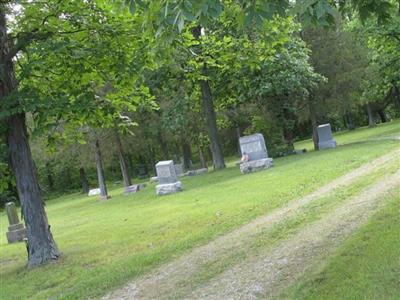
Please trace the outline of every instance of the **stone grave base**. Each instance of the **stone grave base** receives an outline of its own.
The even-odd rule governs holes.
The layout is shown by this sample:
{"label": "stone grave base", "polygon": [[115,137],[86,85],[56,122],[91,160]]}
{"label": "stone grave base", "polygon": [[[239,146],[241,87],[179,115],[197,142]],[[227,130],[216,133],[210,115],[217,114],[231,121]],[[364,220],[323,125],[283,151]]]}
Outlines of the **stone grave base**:
{"label": "stone grave base", "polygon": [[156,186],[156,194],[159,195],[165,195],[182,191],[182,184],[180,181],[176,181],[178,182],[166,184],[160,184]]}
{"label": "stone grave base", "polygon": [[263,159],[246,162],[240,164],[240,170],[242,174],[244,174],[258,171],[262,170],[267,169],[273,166],[273,159],[271,158],[265,158]]}
{"label": "stone grave base", "polygon": [[10,244],[16,242],[20,242],[24,240],[27,236],[27,234],[26,230],[23,225],[23,224],[19,223],[21,224],[10,225],[8,228],[9,231],[6,234],[8,243]]}
{"label": "stone grave base", "polygon": [[337,144],[335,140],[331,140],[329,141],[319,142],[318,145],[320,150],[332,148],[336,148],[337,146]]}
{"label": "stone grave base", "polygon": [[124,192],[125,195],[132,194],[130,193],[135,193],[141,190],[145,187],[145,184],[134,184],[136,185],[132,185],[128,187],[125,187]]}
{"label": "stone grave base", "polygon": [[206,168],[202,168],[200,169],[192,170],[187,172],[187,174],[186,172],[187,176],[194,176],[204,174],[208,172],[208,169]]}

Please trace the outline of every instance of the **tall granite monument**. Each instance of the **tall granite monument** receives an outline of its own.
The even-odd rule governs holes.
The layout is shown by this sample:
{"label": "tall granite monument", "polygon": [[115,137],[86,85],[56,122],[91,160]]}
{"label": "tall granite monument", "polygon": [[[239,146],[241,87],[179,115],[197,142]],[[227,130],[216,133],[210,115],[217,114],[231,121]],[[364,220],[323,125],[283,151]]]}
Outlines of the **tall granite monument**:
{"label": "tall granite monument", "polygon": [[336,148],[337,144],[335,140],[334,140],[332,136],[332,132],[330,124],[328,123],[329,124],[324,124],[320,125],[317,127],[318,139],[318,146],[320,150],[331,148]]}
{"label": "tall granite monument", "polygon": [[273,166],[273,158],[268,158],[268,154],[264,138],[262,134],[257,133],[249,136],[240,137],[239,141],[242,154],[246,154],[248,157],[248,161],[240,163],[240,170],[243,174],[257,171],[269,168]]}
{"label": "tall granite monument", "polygon": [[9,202],[5,204],[5,208],[6,210],[9,222],[8,232],[6,233],[7,239],[9,244],[16,242],[23,241],[27,236],[26,229],[25,229],[23,224],[19,221],[17,210],[14,202]]}
{"label": "tall granite monument", "polygon": [[156,187],[156,191],[157,195],[164,195],[178,192],[182,190],[182,184],[178,179],[173,160],[167,161],[161,161],[156,164],[156,168],[158,181],[158,185]]}

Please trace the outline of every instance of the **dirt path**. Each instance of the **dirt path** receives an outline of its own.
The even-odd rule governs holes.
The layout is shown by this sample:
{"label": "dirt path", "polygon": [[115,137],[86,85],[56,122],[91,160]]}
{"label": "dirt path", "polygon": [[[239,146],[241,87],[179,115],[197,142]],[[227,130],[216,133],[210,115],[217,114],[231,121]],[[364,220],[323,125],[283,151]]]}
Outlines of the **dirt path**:
{"label": "dirt path", "polygon": [[[152,299],[169,298],[175,293],[175,289],[183,279],[191,277],[201,268],[210,263],[226,256],[235,249],[239,249],[248,243],[256,235],[265,230],[270,228],[286,219],[295,216],[298,209],[332,192],[336,189],[350,185],[359,178],[371,172],[377,168],[393,160],[400,158],[400,151],[397,150],[383,156],[350,172],[343,176],[336,179],[312,193],[302,198],[290,202],[286,205],[239,228],[205,245],[195,249],[191,252],[163,266],[144,277],[132,282],[123,288],[115,291],[103,297],[103,299]],[[244,281],[242,276],[235,272],[245,272],[238,265],[214,280],[211,285],[197,291],[187,298],[215,298],[221,299],[232,298],[230,292],[241,294],[228,285],[230,280],[233,286],[242,287],[248,296],[249,291],[244,287],[249,287],[252,294],[260,292],[269,294],[265,287],[260,288],[250,282]],[[247,277],[257,279],[257,267],[251,265],[251,261],[245,263],[250,265],[244,268],[248,271],[255,271]],[[211,293],[205,293],[208,289]],[[255,265],[260,262],[256,260]]]}
{"label": "dirt path", "polygon": [[384,194],[400,186],[400,170],[396,173],[383,179],[366,189],[360,194],[340,206],[326,217],[306,227],[297,234],[266,253],[262,253],[262,257],[253,257],[240,264],[235,266],[219,276],[206,285],[194,291],[186,298],[195,299],[269,299],[279,294],[283,288],[289,286],[310,268],[325,258],[352,233],[360,227],[371,215],[381,203]]}

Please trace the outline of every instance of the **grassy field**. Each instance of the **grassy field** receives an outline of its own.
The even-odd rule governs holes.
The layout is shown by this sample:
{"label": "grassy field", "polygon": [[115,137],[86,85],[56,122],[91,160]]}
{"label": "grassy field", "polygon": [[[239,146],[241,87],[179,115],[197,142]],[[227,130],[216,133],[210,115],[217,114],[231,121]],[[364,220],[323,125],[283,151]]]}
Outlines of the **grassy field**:
{"label": "grassy field", "polygon": [[[228,169],[182,180],[184,192],[178,194],[161,197],[156,197],[154,184],[149,184],[142,192],[128,196],[122,195],[122,187],[111,190],[112,199],[107,202],[99,202],[95,199],[77,194],[59,198],[47,202],[48,217],[56,240],[63,254],[60,262],[31,270],[25,269],[26,253],[23,244],[7,245],[5,238],[7,219],[4,213],[0,213],[0,253],[1,299],[41,299],[54,298],[75,299],[92,297],[102,295],[110,289],[115,288],[159,265],[178,256],[194,247],[202,244],[284,204],[291,200],[307,194],[335,178],[373,159],[399,147],[399,142],[383,138],[400,132],[400,122],[396,121],[373,128],[341,133],[335,137],[340,148],[275,159],[275,168],[266,171],[243,176],[231,161]],[[311,145],[309,141],[297,143],[296,148],[306,148]]]}

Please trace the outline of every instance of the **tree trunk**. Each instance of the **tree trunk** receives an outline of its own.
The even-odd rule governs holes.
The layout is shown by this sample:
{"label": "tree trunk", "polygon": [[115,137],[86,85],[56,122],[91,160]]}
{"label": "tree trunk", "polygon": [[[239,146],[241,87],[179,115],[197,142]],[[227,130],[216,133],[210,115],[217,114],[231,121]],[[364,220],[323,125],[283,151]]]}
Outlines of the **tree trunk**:
{"label": "tree trunk", "polygon": [[125,156],[123,148],[121,141],[120,136],[117,130],[115,130],[115,135],[116,145],[118,153],[119,161],[122,175],[124,183],[124,187],[128,187],[132,185],[129,172],[128,166],[125,159]]}
{"label": "tree trunk", "polygon": [[44,208],[44,203],[41,195],[37,178],[34,168],[26,130],[25,117],[22,113],[9,118],[8,145],[10,150],[11,160],[11,164],[16,180],[17,189],[22,207],[22,212],[27,230],[27,234],[29,247],[28,252],[28,266],[36,266],[51,260],[57,260],[60,255],[56,244],[53,238]]}
{"label": "tree trunk", "polygon": [[370,103],[367,103],[366,107],[368,118],[368,126],[371,127],[375,127],[376,125],[373,115],[372,110]]}
{"label": "tree trunk", "polygon": [[[206,120],[209,139],[210,139],[212,156],[213,161],[214,169],[221,169],[225,168],[225,164],[218,135],[218,132],[212,94],[209,82],[206,80],[199,80],[202,96],[202,102],[203,110]],[[201,34],[201,26],[196,26],[192,32],[194,37],[198,40],[200,40]],[[204,63],[202,70],[202,75],[207,77],[207,68]]]}
{"label": "tree trunk", "polygon": [[318,142],[319,142],[318,134],[317,129],[318,124],[317,123],[317,119],[314,104],[310,98],[309,103],[309,108],[310,118],[312,126],[313,136],[314,150],[319,150]]}
{"label": "tree trunk", "polygon": [[201,146],[198,146],[199,159],[200,159],[201,168],[208,168],[206,159],[205,158],[204,154],[201,148]]}
{"label": "tree trunk", "polygon": [[240,144],[240,139],[241,135],[240,128],[238,125],[235,129],[237,141],[237,151],[240,157],[241,156],[242,156]]}
{"label": "tree trunk", "polygon": [[82,188],[82,192],[85,194],[88,194],[89,192],[89,184],[85,171],[83,167],[82,166],[79,170],[80,174],[80,179]]}
{"label": "tree trunk", "polygon": [[94,149],[95,159],[97,171],[98,179],[98,183],[100,190],[100,195],[102,199],[106,199],[111,198],[108,196],[107,189],[105,179],[103,166],[99,141],[97,138],[94,144]]}
{"label": "tree trunk", "polygon": [[188,142],[184,141],[182,141],[182,146],[183,162],[185,170],[189,170],[193,168],[191,158],[192,157],[191,146]]}
{"label": "tree trunk", "polygon": [[387,117],[384,111],[385,110],[379,110],[378,113],[379,117],[380,115],[381,121],[382,123],[386,123],[387,121]]}
{"label": "tree trunk", "polygon": [[52,191],[54,187],[54,182],[52,174],[51,167],[49,162],[45,162],[47,163],[45,164],[47,176],[48,186],[49,191]]}
{"label": "tree trunk", "polygon": [[351,112],[349,112],[349,111],[345,113],[345,118],[346,126],[348,130],[354,130],[355,128],[355,127],[353,119]]}
{"label": "tree trunk", "polygon": [[162,133],[161,129],[159,129],[158,132],[158,138],[160,145],[162,156],[163,160],[168,160],[169,158],[169,153],[167,144]]}
{"label": "tree trunk", "polygon": [[[30,146],[29,145],[24,113],[18,113],[8,118],[5,123],[7,128],[7,142],[9,149],[11,167],[15,177],[18,195],[21,202],[23,216],[27,231],[28,245],[28,267],[36,266],[52,260],[58,260],[60,253],[52,235],[45,210],[43,201],[34,167]],[[5,58],[9,55],[10,43],[7,34],[7,30],[5,12],[1,6],[0,17],[0,100],[3,102],[5,98],[13,92],[17,90],[17,85],[12,58]],[[16,107],[20,104],[15,103]]]}

